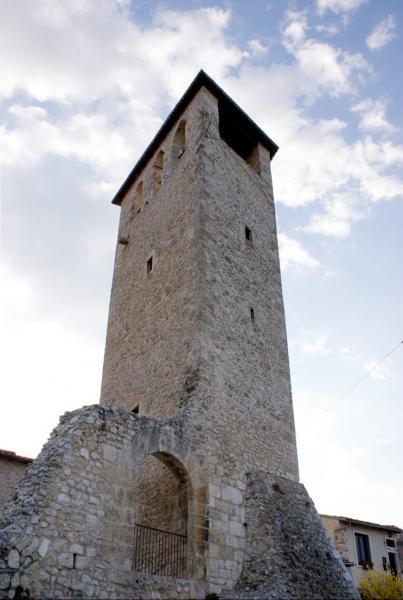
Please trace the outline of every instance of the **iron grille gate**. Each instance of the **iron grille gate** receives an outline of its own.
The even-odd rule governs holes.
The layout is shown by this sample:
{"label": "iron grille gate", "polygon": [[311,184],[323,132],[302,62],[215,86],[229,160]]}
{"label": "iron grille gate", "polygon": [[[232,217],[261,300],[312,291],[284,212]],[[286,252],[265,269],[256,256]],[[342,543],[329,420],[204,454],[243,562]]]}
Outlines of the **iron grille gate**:
{"label": "iron grille gate", "polygon": [[134,545],[133,568],[136,571],[142,572],[154,575],[182,578],[186,578],[187,548],[187,536],[166,531],[138,524],[134,524]]}

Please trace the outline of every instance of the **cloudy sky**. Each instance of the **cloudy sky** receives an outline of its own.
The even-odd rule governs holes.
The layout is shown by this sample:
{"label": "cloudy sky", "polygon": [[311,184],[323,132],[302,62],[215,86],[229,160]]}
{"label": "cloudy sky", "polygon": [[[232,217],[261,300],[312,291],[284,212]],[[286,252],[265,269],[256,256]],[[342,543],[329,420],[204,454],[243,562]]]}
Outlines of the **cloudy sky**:
{"label": "cloudy sky", "polygon": [[[2,0],[0,7],[0,89],[2,348],[0,447],[35,456],[62,412],[98,402],[110,288],[119,209],[109,202],[142,151],[200,68],[204,68],[280,146],[273,166],[301,475],[320,511],[403,525],[403,433],[402,378],[403,344],[375,369],[376,363],[402,340],[403,188],[403,2],[399,0],[237,0],[229,1],[175,0],[163,2],[137,0]],[[368,372],[368,376],[341,399],[345,391]]]}

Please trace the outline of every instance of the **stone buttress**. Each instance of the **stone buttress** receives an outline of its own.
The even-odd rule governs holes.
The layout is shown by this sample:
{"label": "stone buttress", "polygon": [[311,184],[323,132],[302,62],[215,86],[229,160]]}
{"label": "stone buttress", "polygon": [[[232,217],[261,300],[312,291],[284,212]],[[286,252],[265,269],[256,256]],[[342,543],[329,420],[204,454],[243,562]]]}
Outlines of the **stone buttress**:
{"label": "stone buttress", "polygon": [[321,524],[315,509],[299,479],[270,162],[278,148],[205,73],[200,72],[127,178],[113,201],[121,209],[108,326],[100,406],[87,407],[64,416],[36,461],[30,466],[20,487],[3,516],[0,543],[0,589],[5,597],[42,596],[46,597],[143,598],[204,598],[209,594],[232,598],[329,598],[357,598],[349,576]]}

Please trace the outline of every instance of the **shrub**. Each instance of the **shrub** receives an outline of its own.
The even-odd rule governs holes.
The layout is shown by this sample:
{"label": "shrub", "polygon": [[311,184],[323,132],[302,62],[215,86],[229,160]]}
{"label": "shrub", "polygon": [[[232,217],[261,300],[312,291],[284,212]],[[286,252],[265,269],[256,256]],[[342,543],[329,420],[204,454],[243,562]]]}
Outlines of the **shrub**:
{"label": "shrub", "polygon": [[403,600],[403,582],[398,576],[394,576],[389,572],[385,572],[369,571],[367,575],[362,576],[359,583],[359,592],[364,600]]}

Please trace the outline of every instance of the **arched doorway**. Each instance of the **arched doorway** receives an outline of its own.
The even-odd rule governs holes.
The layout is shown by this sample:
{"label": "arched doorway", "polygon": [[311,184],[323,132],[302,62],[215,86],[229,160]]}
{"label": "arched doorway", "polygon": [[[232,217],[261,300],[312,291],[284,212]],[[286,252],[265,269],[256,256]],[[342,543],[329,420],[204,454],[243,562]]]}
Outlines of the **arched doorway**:
{"label": "arched doorway", "polygon": [[135,528],[133,566],[134,570],[155,575],[185,578],[189,576],[189,532],[191,487],[189,478],[185,468],[172,454],[165,452],[158,452],[147,456],[134,481],[135,515]]}

